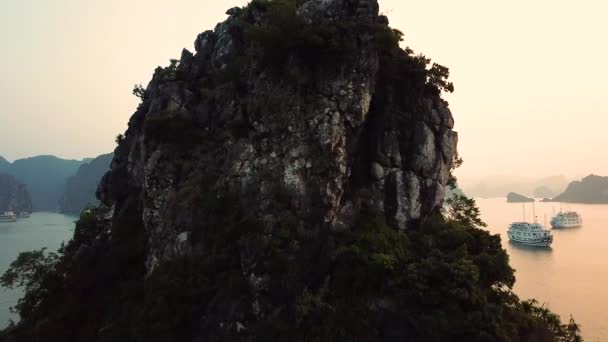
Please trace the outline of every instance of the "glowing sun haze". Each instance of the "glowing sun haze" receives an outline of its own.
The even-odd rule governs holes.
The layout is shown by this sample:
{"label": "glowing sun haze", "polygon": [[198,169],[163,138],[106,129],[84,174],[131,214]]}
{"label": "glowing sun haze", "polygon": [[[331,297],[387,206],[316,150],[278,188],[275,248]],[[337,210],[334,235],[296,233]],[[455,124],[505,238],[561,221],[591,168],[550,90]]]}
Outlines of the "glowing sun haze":
{"label": "glowing sun haze", "polygon": [[[405,32],[405,45],[450,68],[456,92],[447,96],[460,134],[459,150],[466,163],[457,173],[463,177],[503,174],[535,176],[558,174],[578,176],[593,172],[608,176],[608,159],[604,157],[603,148],[608,146],[606,92],[608,44],[604,36],[608,29],[608,21],[604,20],[608,5],[603,1],[515,0],[507,2],[438,0],[426,1],[382,0],[380,9],[389,16],[392,26]],[[0,63],[3,67],[0,83],[0,154],[11,160],[39,154],[52,154],[69,158],[89,157],[114,150],[114,136],[124,131],[138,101],[130,92],[134,83],[147,84],[156,65],[167,65],[170,58],[178,58],[183,47],[192,51],[195,36],[224,19],[226,8],[245,5],[247,1],[227,0],[220,1],[186,0],[172,2],[153,0],[1,0],[0,5]]]}

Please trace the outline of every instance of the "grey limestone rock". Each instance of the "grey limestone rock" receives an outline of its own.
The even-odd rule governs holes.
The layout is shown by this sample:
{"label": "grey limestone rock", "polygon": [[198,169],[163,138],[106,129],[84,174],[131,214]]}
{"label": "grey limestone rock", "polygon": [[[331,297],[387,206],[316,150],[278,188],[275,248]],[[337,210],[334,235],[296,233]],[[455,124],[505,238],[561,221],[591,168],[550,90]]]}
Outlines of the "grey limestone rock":
{"label": "grey limestone rock", "polygon": [[[457,135],[453,130],[452,114],[438,93],[427,91],[424,77],[412,76],[405,71],[408,58],[402,50],[383,51],[374,42],[374,35],[370,32],[347,38],[355,48],[337,63],[313,72],[315,81],[304,85],[272,72],[276,65],[263,64],[261,48],[246,39],[244,25],[255,26],[264,22],[264,14],[255,9],[230,9],[228,20],[197,36],[194,55],[184,49],[177,70],[158,69],[149,84],[143,101],[131,119],[123,142],[117,147],[110,171],[104,178],[97,194],[105,204],[120,206],[129,196],[139,201],[148,238],[147,266],[150,273],[156,263],[196,249],[196,239],[209,223],[203,197],[226,193],[237,194],[239,204],[272,229],[286,223],[313,232],[347,227],[363,209],[381,212],[396,229],[405,229],[422,221],[440,210],[456,149]],[[345,19],[360,27],[375,25],[387,28],[387,19],[379,15],[377,1],[309,0],[300,7],[297,15],[316,26]],[[293,60],[285,68],[300,67]],[[244,51],[248,51],[247,60],[242,58]]]}
{"label": "grey limestone rock", "polygon": [[[388,47],[378,44],[378,32],[390,32],[386,18],[378,16],[377,1],[349,0],[308,0],[298,9],[297,16],[308,25],[321,27],[344,21],[351,33],[341,38],[349,48],[339,56],[327,59],[308,56],[306,61],[294,51],[266,51],[260,42],[248,40],[248,28],[264,25],[266,18],[263,11],[252,6],[239,12],[230,9],[228,20],[197,36],[194,55],[185,50],[175,68],[158,68],[148,85],[142,102],[131,118],[123,140],[116,149],[110,171],[104,177],[97,191],[98,199],[114,209],[114,218],[139,216],[146,235],[145,265],[148,276],[160,265],[181,256],[195,256],[205,248],[205,238],[215,230],[224,228],[215,213],[216,205],[226,206],[225,198],[233,200],[227,214],[236,209],[263,225],[264,233],[271,236],[287,226],[308,237],[321,238],[329,233],[350,229],[362,212],[380,213],[394,229],[403,230],[417,226],[440,211],[456,153],[457,135],[453,130],[453,116],[438,91],[427,83],[424,66],[394,44]],[[277,310],[265,299],[271,277],[257,270],[260,247],[249,246],[241,241],[234,241],[238,246],[241,276],[247,280],[252,300],[246,305],[256,318],[267,317]],[[229,310],[226,302],[226,312],[234,312],[219,329],[238,329],[243,313]],[[287,53],[283,60],[268,62],[268,53]]]}

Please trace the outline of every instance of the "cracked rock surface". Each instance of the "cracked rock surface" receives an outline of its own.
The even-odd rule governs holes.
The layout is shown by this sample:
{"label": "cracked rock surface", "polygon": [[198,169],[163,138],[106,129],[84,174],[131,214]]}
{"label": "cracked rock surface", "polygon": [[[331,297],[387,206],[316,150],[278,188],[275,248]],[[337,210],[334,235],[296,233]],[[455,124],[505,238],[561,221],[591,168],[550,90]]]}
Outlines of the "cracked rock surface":
{"label": "cracked rock surface", "polygon": [[[105,204],[115,206],[115,215],[123,215],[128,203],[138,202],[147,237],[146,267],[150,273],[159,263],[195,251],[210,224],[206,205],[208,198],[224,193],[235,194],[241,206],[264,223],[268,230],[285,223],[312,234],[324,230],[347,229],[361,209],[381,212],[395,229],[407,229],[440,210],[456,151],[457,135],[453,130],[454,122],[447,103],[425,85],[426,77],[414,64],[407,64],[407,53],[397,48],[380,50],[370,28],[389,27],[386,18],[378,15],[377,1],[309,0],[300,7],[297,15],[311,25],[347,21],[362,29],[347,38],[352,47],[347,56],[320,67],[313,66],[313,81],[299,81],[263,61],[263,49],[247,39],[244,27],[264,24],[265,14],[255,9],[244,10],[237,8],[228,11],[229,18],[211,31],[202,32],[196,39],[194,53],[185,50],[173,68],[157,69],[145,92],[142,102],[131,118],[124,138],[116,149],[110,172],[106,174],[98,190],[98,196]],[[284,70],[297,69],[297,62],[289,58]]]}

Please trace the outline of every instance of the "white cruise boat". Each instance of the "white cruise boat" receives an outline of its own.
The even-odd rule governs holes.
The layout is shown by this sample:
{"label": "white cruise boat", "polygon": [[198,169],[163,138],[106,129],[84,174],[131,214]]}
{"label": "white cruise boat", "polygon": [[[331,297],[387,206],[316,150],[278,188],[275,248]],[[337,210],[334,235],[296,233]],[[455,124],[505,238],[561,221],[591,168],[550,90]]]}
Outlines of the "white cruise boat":
{"label": "white cruise boat", "polygon": [[17,216],[11,211],[5,211],[4,214],[0,214],[0,223],[3,222],[16,222],[17,220]]}
{"label": "white cruise boat", "polygon": [[519,222],[515,222],[510,225],[507,233],[509,240],[518,243],[531,246],[544,247],[549,247],[553,241],[553,236],[551,231],[543,228],[543,226],[538,223]]}
{"label": "white cruise boat", "polygon": [[579,227],[582,225],[583,221],[582,217],[577,212],[569,211],[565,212],[561,211],[551,219],[550,223],[553,228],[566,228]]}

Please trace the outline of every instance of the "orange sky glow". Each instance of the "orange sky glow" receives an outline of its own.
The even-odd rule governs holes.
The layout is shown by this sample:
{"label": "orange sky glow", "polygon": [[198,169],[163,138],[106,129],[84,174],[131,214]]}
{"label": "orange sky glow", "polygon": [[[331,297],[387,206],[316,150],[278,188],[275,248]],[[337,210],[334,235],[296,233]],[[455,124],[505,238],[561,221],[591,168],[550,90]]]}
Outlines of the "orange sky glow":
{"label": "orange sky glow", "polygon": [[[405,45],[450,68],[456,91],[446,96],[456,119],[456,129],[460,134],[460,153],[466,162],[457,173],[460,177],[471,178],[494,174],[536,176],[559,174],[576,177],[591,173],[608,175],[608,159],[602,157],[603,147],[608,145],[608,110],[605,104],[608,45],[603,33],[608,32],[608,22],[603,17],[608,10],[607,2],[586,0],[576,2],[555,0],[493,2],[478,0],[452,1],[448,0],[414,1],[380,0],[381,11],[389,16],[392,26],[405,32]],[[39,154],[53,154],[68,158],[90,157],[114,150],[114,136],[123,132],[139,100],[130,93],[134,83],[147,84],[155,67],[179,56],[183,47],[193,50],[195,36],[224,19],[226,8],[245,5],[247,1],[227,0],[215,1],[183,0],[170,3],[157,0],[107,0],[103,1],[61,0],[8,0],[0,2],[0,64],[4,66],[0,84],[0,154],[11,160]]]}

